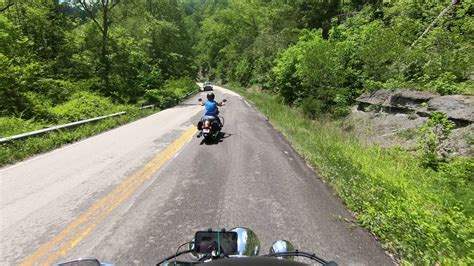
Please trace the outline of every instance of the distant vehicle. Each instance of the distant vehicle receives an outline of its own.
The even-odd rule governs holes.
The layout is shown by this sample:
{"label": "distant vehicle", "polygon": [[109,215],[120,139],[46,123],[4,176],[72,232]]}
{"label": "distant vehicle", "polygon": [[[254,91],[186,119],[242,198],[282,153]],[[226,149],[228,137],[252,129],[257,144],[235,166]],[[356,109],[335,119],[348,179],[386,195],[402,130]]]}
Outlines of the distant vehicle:
{"label": "distant vehicle", "polygon": [[206,81],[203,85],[203,91],[213,91],[213,87],[211,83],[212,82]]}

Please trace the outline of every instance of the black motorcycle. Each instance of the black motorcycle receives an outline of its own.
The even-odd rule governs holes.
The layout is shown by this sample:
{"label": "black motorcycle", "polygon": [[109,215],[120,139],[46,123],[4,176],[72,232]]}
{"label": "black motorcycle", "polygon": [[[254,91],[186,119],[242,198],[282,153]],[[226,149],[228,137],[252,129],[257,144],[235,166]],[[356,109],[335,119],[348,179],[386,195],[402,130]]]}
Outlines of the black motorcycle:
{"label": "black motorcycle", "polygon": [[[319,257],[313,253],[303,252],[296,249],[293,244],[286,240],[275,240],[269,249],[269,253],[264,255],[259,255],[260,249],[260,242],[256,235],[252,230],[247,228],[238,227],[227,231],[223,229],[219,231],[208,230],[196,232],[193,240],[184,244],[180,245],[176,253],[160,261],[157,266],[179,265],[183,266],[203,264],[204,262],[208,266],[233,265],[254,265],[259,266],[274,265],[297,266],[318,263],[322,265],[337,266],[334,261],[327,261]],[[107,266],[114,265],[101,262],[93,258],[87,258],[56,264],[59,266]],[[184,261],[176,259],[186,254],[191,254],[193,260]],[[183,246],[188,246],[188,250],[179,251]],[[307,264],[301,261],[307,259]]]}
{"label": "black motorcycle", "polygon": [[[204,136],[203,137],[205,142],[217,141],[218,138],[221,132],[222,128],[224,124],[224,119],[222,116],[218,116],[219,120],[218,120],[216,116],[203,116],[198,124],[198,130],[200,131],[197,136],[198,137]],[[224,103],[228,101],[225,99],[222,101]],[[202,102],[202,99],[199,99],[199,102]],[[220,119],[220,124],[219,122]]]}

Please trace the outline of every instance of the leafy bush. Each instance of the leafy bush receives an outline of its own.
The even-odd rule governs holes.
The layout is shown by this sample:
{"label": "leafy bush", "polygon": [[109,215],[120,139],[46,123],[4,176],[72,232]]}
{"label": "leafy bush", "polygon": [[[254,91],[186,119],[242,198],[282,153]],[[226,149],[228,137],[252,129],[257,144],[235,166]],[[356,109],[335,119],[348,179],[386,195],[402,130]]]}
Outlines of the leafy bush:
{"label": "leafy bush", "polygon": [[42,124],[39,123],[32,120],[25,120],[20,118],[12,117],[0,117],[0,137],[6,137],[14,135],[28,132],[42,128]]}
{"label": "leafy bush", "polygon": [[[302,31],[303,35],[300,40],[296,45],[301,46],[302,52],[299,58],[297,68],[297,74],[301,79],[304,86],[314,89],[320,93],[324,93],[326,89],[335,88],[340,88],[345,82],[347,73],[343,61],[343,55],[344,49],[341,49],[333,43],[323,39],[321,31],[309,32]],[[320,97],[317,94],[313,96]]]}
{"label": "leafy bush", "polygon": [[454,127],[454,123],[448,120],[448,118],[445,113],[439,112],[432,112],[430,117],[422,126],[419,130],[419,135],[418,142],[420,146],[419,150],[421,154],[422,158],[422,164],[429,167],[436,168],[439,162],[443,160],[445,156],[440,148],[443,141],[447,139],[451,131]]}
{"label": "leafy bush", "polygon": [[55,117],[58,122],[68,122],[77,121],[94,117],[110,114],[116,112],[123,111],[126,107],[119,105],[115,105],[107,98],[88,92],[80,92],[73,95],[70,100],[60,105],[53,107],[50,111]]}
{"label": "leafy bush", "polygon": [[318,99],[325,105],[334,99],[337,90],[339,92],[346,80],[347,72],[343,61],[344,53],[344,49],[337,46],[333,43],[323,39],[321,31],[308,31],[306,30],[301,32],[300,38],[297,43],[281,53],[277,60],[272,72],[273,83],[277,89],[277,92],[284,97],[285,101],[290,104],[299,104],[303,98],[308,97]]}
{"label": "leafy bush", "polygon": [[[0,52],[0,68],[3,69],[0,73],[0,113],[3,115],[17,115],[21,114],[28,117],[34,117],[33,113],[25,112],[28,106],[28,100],[25,96],[26,93],[32,90],[32,84],[34,84],[36,79],[42,72],[42,67],[37,63],[26,63],[22,65],[15,64],[15,60],[9,59]],[[17,60],[22,60],[22,58],[18,58]]]}
{"label": "leafy bush", "polygon": [[282,96],[285,102],[290,105],[294,104],[299,102],[307,89],[303,87],[301,77],[297,73],[297,66],[299,63],[298,59],[302,53],[301,48],[296,45],[290,47],[286,50],[282,52],[276,61],[276,63],[272,71],[272,85],[278,94]]}
{"label": "leafy bush", "polygon": [[336,118],[341,118],[346,116],[349,115],[350,111],[349,103],[349,96],[342,94],[338,94],[337,92],[331,101],[331,102],[330,106],[329,106],[331,114]]}
{"label": "leafy bush", "polygon": [[164,88],[169,91],[173,91],[176,97],[181,97],[189,93],[196,92],[199,90],[199,86],[190,78],[188,77],[184,77],[186,78],[174,79],[166,81]]}
{"label": "leafy bush", "polygon": [[432,87],[433,89],[434,90],[442,95],[448,95],[460,93],[460,88],[456,83],[456,76],[451,73],[447,72],[445,73],[444,73],[433,81],[428,83],[426,87]]}
{"label": "leafy bush", "polygon": [[177,102],[184,96],[190,93],[199,91],[199,87],[192,79],[188,78],[183,78],[175,80],[168,80],[162,88],[158,89],[152,89],[145,92],[143,103],[148,104],[156,104],[162,107],[167,107]]}
{"label": "leafy bush", "polygon": [[321,101],[313,98],[306,98],[302,101],[301,105],[304,115],[311,119],[314,119],[318,116],[316,115],[320,115],[325,112],[323,112],[323,105]]}
{"label": "leafy bush", "polygon": [[23,115],[38,120],[54,121],[55,117],[50,111],[51,107],[62,103],[68,100],[76,90],[76,87],[70,81],[58,80],[46,78],[39,79],[31,85],[33,89],[27,92],[22,93],[25,103]]}
{"label": "leafy bush", "polygon": [[76,91],[75,84],[69,81],[65,80],[60,80],[48,78],[41,78],[35,82],[34,87],[34,93],[41,94],[41,96],[48,100],[52,105],[60,104],[68,100]]}

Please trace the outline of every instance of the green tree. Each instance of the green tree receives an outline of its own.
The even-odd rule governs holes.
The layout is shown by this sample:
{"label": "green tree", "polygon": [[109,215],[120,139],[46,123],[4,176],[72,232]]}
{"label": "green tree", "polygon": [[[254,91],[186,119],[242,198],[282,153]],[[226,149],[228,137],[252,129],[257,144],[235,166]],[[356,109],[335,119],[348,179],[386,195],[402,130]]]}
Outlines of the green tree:
{"label": "green tree", "polygon": [[[120,0],[110,0],[105,1],[99,0],[92,1],[86,0],[76,0],[81,6],[89,15],[93,22],[96,24],[102,35],[101,43],[101,47],[100,62],[101,64],[99,72],[101,78],[104,84],[104,90],[106,94],[110,94],[109,90],[110,88],[110,82],[109,77],[111,65],[108,57],[109,53],[109,33],[111,25],[114,21],[112,17],[113,16],[112,12],[115,7],[120,3]],[[101,15],[101,19],[97,19],[94,10],[96,7]]]}

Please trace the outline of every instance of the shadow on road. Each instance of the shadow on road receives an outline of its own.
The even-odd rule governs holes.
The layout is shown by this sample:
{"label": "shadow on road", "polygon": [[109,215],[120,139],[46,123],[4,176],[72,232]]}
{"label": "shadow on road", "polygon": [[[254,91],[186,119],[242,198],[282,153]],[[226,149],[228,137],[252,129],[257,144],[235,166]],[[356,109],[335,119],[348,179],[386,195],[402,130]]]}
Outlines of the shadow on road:
{"label": "shadow on road", "polygon": [[200,144],[201,145],[205,144],[208,145],[217,145],[219,143],[223,142],[223,139],[227,138],[233,135],[233,134],[222,132],[220,132],[216,140],[215,141],[209,140],[211,141],[207,141],[204,139],[203,138]]}

